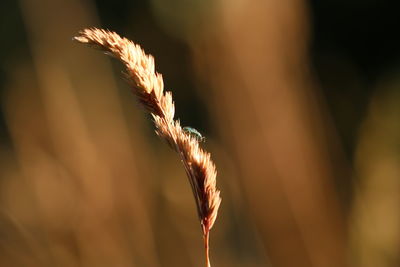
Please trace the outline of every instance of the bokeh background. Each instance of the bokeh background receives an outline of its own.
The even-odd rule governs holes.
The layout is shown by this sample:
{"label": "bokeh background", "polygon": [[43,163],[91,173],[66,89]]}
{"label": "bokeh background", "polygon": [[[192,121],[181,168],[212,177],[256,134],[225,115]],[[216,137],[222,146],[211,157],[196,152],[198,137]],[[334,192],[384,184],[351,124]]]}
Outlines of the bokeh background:
{"label": "bokeh background", "polygon": [[332,267],[400,267],[400,69],[399,6],[396,1],[360,0],[286,0],[172,0],[1,0],[0,5],[0,88],[1,92],[0,133],[0,266],[9,267],[112,267],[204,266],[202,238],[191,190],[177,156],[155,135],[150,116],[141,109],[122,77],[120,64],[99,52],[70,41],[81,28],[96,26],[111,29],[135,41],[156,58],[157,70],[163,74],[167,90],[172,91],[181,124],[194,127],[207,137],[204,148],[211,152],[218,169],[218,186],[222,192],[223,201],[217,221],[211,233],[211,266]]}

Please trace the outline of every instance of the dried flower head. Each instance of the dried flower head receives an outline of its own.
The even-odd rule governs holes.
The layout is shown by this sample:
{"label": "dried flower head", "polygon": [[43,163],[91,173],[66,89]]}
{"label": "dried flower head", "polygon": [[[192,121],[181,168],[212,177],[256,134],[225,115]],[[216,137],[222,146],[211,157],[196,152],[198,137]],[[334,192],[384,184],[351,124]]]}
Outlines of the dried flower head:
{"label": "dried flower head", "polygon": [[132,91],[143,105],[153,116],[157,134],[167,142],[179,155],[183,164],[194,195],[198,213],[203,232],[206,251],[206,265],[210,267],[208,252],[208,248],[209,232],[215,222],[221,201],[220,192],[216,187],[216,177],[217,173],[216,168],[210,157],[210,154],[204,151],[199,145],[199,139],[182,129],[178,120],[174,120],[175,109],[171,92],[164,92],[163,76],[155,71],[155,67],[154,58],[143,51],[140,46],[127,39],[107,30],[92,28],[81,31],[78,36],[73,38],[76,41],[96,47],[119,59],[125,65],[127,79],[132,87]]}

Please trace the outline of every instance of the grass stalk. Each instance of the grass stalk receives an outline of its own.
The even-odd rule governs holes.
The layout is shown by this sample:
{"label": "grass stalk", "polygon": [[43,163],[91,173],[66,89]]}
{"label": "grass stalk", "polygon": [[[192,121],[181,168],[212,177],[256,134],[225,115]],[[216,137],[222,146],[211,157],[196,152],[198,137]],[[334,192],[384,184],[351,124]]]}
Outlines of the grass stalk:
{"label": "grass stalk", "polygon": [[203,150],[199,145],[199,139],[183,130],[179,121],[174,119],[175,108],[170,91],[164,91],[163,76],[155,71],[155,66],[154,59],[151,55],[147,55],[140,46],[125,38],[121,37],[116,33],[101,29],[94,28],[83,30],[73,39],[81,43],[96,47],[120,60],[125,66],[127,79],[131,86],[132,90],[144,107],[153,117],[157,135],[166,141],[173,150],[177,152],[183,164],[191,186],[195,200],[198,214],[203,233],[205,249],[206,267],[210,267],[209,252],[209,233],[215,222],[221,201],[220,192],[216,187],[216,179],[217,171],[209,153]]}

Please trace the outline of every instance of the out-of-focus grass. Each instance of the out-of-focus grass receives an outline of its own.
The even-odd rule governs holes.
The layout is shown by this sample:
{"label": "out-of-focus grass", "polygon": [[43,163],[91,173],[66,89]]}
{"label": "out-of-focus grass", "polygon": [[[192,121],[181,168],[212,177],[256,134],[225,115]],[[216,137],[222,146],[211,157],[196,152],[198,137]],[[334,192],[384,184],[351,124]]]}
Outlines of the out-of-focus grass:
{"label": "out-of-focus grass", "polygon": [[[154,55],[158,68],[175,97],[178,117],[207,136],[206,148],[212,153],[219,172],[218,184],[222,192],[223,201],[219,216],[211,234],[211,257],[214,266],[389,266],[398,266],[398,177],[398,107],[397,79],[382,75],[379,83],[369,87],[374,94],[363,93],[363,72],[349,58],[326,56],[319,71],[321,83],[313,76],[309,54],[312,24],[307,3],[302,1],[221,1],[213,2],[199,1],[175,2],[170,5],[161,1],[132,2],[116,1],[107,10],[103,1],[21,0],[16,10],[20,11],[24,29],[13,23],[15,30],[2,29],[13,40],[20,40],[14,48],[4,40],[0,46],[11,54],[1,63],[3,82],[2,108],[10,140],[3,142],[0,151],[0,266],[203,266],[203,254],[201,234],[189,185],[176,156],[154,134],[150,124],[121,79],[120,69],[99,53],[74,44],[71,39],[81,28],[102,24],[142,44],[146,51]],[[356,145],[354,154],[346,154],[352,143],[345,140],[346,149],[342,149],[343,134],[341,126],[350,131]],[[366,102],[367,112],[358,111],[358,103],[352,104],[351,96]],[[358,117],[361,127],[354,126],[354,117]],[[347,97],[337,97],[348,91]],[[4,7],[13,6],[6,1]]]}

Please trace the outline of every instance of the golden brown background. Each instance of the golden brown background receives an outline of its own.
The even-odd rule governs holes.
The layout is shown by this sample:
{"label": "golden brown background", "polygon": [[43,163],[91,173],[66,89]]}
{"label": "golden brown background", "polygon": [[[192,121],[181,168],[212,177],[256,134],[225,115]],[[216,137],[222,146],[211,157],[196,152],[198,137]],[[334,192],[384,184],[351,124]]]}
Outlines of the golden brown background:
{"label": "golden brown background", "polygon": [[398,32],[400,22],[395,1],[212,0],[115,0],[3,0],[0,4],[0,88],[1,92],[0,143],[0,267],[114,267],[203,266],[204,262],[201,233],[190,188],[177,156],[155,136],[150,118],[139,106],[121,77],[121,65],[98,52],[70,41],[81,28],[96,26],[116,31],[138,43],[155,57],[158,71],[163,74],[167,90],[172,90],[181,124],[193,126],[206,136],[205,148],[211,152],[218,169],[218,186],[222,192],[223,201],[217,221],[211,233],[211,266],[332,267],[400,267],[400,54]]}

